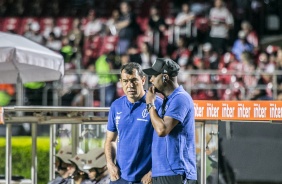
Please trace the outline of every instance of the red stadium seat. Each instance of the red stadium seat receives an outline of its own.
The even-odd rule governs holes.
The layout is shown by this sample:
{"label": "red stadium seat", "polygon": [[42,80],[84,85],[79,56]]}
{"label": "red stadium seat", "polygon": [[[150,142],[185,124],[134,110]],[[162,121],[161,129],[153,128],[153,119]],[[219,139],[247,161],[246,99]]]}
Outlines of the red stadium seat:
{"label": "red stadium seat", "polygon": [[62,32],[62,35],[67,35],[71,29],[72,28],[73,18],[67,17],[60,17],[56,19],[56,25],[61,28]]}
{"label": "red stadium seat", "polygon": [[101,50],[101,46],[103,42],[102,37],[98,36],[91,36],[85,41],[83,49],[83,65],[86,67],[91,59],[96,59],[100,56]]}
{"label": "red stadium seat", "polygon": [[21,19],[17,17],[6,17],[8,18],[4,18],[1,25],[2,25],[1,27],[1,31],[7,32],[8,31],[15,31],[13,32],[18,33],[20,27],[21,21]]}
{"label": "red stadium seat", "polygon": [[195,25],[198,30],[202,32],[206,32],[209,31],[209,19],[205,17],[197,17],[195,20]]}
{"label": "red stadium seat", "polygon": [[39,20],[38,18],[34,17],[26,17],[22,18],[22,19],[18,34],[22,34],[21,35],[25,33],[28,29],[29,25],[34,22],[38,22]]}
{"label": "red stadium seat", "polygon": [[139,35],[137,38],[137,45],[139,49],[140,51],[141,49],[142,43],[146,42],[150,44],[151,47],[152,45],[152,36],[147,35],[143,34],[144,35]]}
{"label": "red stadium seat", "polygon": [[44,32],[45,28],[49,26],[53,23],[54,19],[51,17],[43,17],[42,19],[41,17],[39,21],[40,27],[41,32]]}
{"label": "red stadium seat", "polygon": [[105,36],[103,39],[103,41],[102,46],[100,51],[100,55],[103,54],[105,54],[115,50],[118,42],[118,36],[108,35],[110,36]]}
{"label": "red stadium seat", "polygon": [[145,33],[148,29],[148,21],[149,21],[148,17],[142,17],[138,16],[136,19],[136,21],[140,28],[143,33]]}
{"label": "red stadium seat", "polygon": [[169,26],[170,26],[174,25],[175,17],[166,17],[165,19],[165,23]]}

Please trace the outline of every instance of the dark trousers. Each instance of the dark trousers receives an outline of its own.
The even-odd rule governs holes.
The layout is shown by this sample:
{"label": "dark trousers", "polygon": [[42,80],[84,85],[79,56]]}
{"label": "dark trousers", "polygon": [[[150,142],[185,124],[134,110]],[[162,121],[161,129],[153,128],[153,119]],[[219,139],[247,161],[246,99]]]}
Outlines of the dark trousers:
{"label": "dark trousers", "polygon": [[220,38],[210,37],[210,41],[213,46],[213,50],[217,52],[219,54],[223,54],[227,51],[228,43],[227,45],[228,40],[225,38]]}
{"label": "dark trousers", "polygon": [[119,179],[115,181],[110,181],[110,184],[142,184],[142,182],[131,182],[127,181],[122,178]]}
{"label": "dark trousers", "polygon": [[175,175],[173,176],[167,176],[153,177],[152,179],[152,183],[155,184],[195,184],[197,183],[196,180],[189,180],[182,177],[184,176],[180,175]]}

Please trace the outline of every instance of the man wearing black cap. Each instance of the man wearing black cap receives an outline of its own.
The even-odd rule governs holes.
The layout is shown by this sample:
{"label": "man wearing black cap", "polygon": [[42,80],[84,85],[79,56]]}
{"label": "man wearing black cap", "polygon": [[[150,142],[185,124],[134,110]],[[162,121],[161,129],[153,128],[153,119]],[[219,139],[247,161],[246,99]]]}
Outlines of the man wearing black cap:
{"label": "man wearing black cap", "polygon": [[[149,89],[146,98],[147,108],[150,114],[152,124],[155,130],[154,133],[152,147],[152,170],[153,184],[192,184],[196,183],[197,176],[196,165],[195,138],[194,104],[190,95],[177,83],[177,76],[180,68],[178,64],[172,60],[167,58],[158,58],[153,64],[151,68],[145,69],[143,70],[145,74],[152,76],[150,81],[152,85]],[[154,103],[156,96],[156,91],[164,95],[164,99],[162,107],[160,110],[156,110]]]}

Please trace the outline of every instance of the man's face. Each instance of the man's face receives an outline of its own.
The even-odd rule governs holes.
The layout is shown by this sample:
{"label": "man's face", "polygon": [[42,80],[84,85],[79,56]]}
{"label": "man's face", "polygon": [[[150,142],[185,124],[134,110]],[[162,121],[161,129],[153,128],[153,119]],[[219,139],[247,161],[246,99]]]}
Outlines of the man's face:
{"label": "man's face", "polygon": [[160,74],[156,75],[153,75],[151,76],[150,81],[155,88],[157,92],[160,91],[164,90],[163,89],[163,87],[164,83],[162,79],[163,75],[164,74]]}
{"label": "man's face", "polygon": [[135,69],[134,69],[132,74],[128,74],[123,70],[121,74],[121,78],[120,81],[122,85],[123,90],[129,101],[133,103],[139,100],[145,93],[143,86],[145,83],[145,79],[147,78],[143,77],[141,78],[138,74],[137,70]]}
{"label": "man's face", "polygon": [[129,8],[127,4],[128,3],[121,3],[120,7],[121,13],[125,14],[129,12]]}
{"label": "man's face", "polygon": [[74,171],[75,173],[76,167],[72,164],[68,164],[67,168],[68,176],[69,176],[73,175]]}
{"label": "man's face", "polygon": [[[70,174],[69,169],[71,164],[66,163],[62,161],[61,162],[57,157],[55,164],[56,170],[59,175],[64,178],[68,177]],[[61,163],[61,165],[59,169],[60,161]]]}
{"label": "man's face", "polygon": [[90,180],[92,180],[96,179],[97,175],[97,173],[95,169],[93,168],[89,170],[88,176]]}

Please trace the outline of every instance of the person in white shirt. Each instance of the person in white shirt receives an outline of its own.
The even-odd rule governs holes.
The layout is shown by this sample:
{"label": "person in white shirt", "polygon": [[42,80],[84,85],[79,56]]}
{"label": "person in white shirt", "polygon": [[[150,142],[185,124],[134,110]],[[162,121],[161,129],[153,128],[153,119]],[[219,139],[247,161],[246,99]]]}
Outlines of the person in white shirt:
{"label": "person in white shirt", "polygon": [[210,33],[210,40],[213,46],[214,50],[221,54],[225,53],[227,49],[228,42],[229,30],[233,27],[234,21],[233,17],[231,13],[224,5],[223,0],[215,0],[214,2],[214,6],[210,11],[209,16],[211,28]]}
{"label": "person in white shirt", "polygon": [[94,10],[93,10],[89,12],[88,16],[88,20],[89,20],[85,27],[84,32],[84,36],[87,37],[91,35],[95,35],[101,32],[103,27],[103,25],[101,21],[101,20],[96,17],[96,14]]}
{"label": "person in white shirt", "polygon": [[191,35],[191,27],[192,23],[195,18],[195,14],[194,13],[190,11],[189,6],[187,3],[183,3],[182,6],[182,11],[179,13],[177,15],[175,20],[176,30],[179,31],[179,35],[182,36],[186,36]]}

